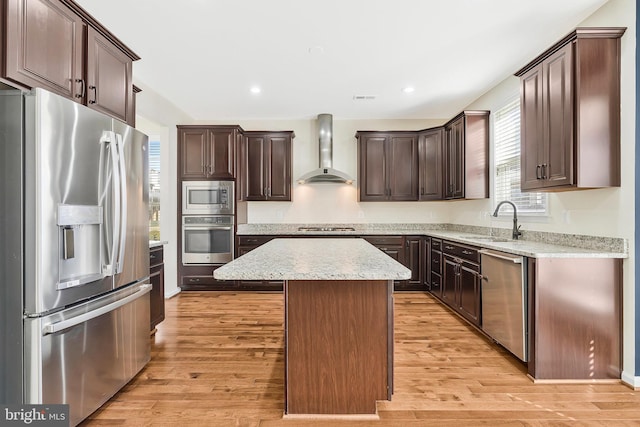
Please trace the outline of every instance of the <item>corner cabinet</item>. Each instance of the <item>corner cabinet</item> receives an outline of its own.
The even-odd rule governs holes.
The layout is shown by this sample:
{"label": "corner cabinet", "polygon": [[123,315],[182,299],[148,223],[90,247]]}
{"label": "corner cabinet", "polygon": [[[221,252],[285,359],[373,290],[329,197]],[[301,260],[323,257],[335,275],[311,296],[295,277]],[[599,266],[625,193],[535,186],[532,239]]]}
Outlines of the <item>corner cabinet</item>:
{"label": "corner cabinet", "polygon": [[477,199],[489,197],[489,111],[464,111],[449,122],[444,127],[444,199]]}
{"label": "corner cabinet", "polygon": [[358,141],[358,155],[359,159],[358,178],[359,201],[418,201],[418,137],[416,132],[377,132],[361,131],[356,134]]}
{"label": "corner cabinet", "polygon": [[6,31],[2,40],[2,77],[28,88],[43,88],[107,114],[124,122],[129,122],[135,116],[132,77],[132,62],[140,58],[123,44],[77,4],[70,0],[5,0],[4,5],[3,23]]}
{"label": "corner cabinet", "polygon": [[248,201],[291,201],[292,173],[292,141],[295,136],[293,131],[270,132],[254,131],[244,131],[241,146],[241,199]]}
{"label": "corner cabinet", "polygon": [[577,28],[514,75],[520,77],[521,103],[521,167],[522,173],[521,186],[524,191],[549,191],[620,186],[620,39],[626,28]]}
{"label": "corner cabinet", "polygon": [[178,125],[178,133],[180,176],[182,180],[199,179],[235,179],[235,156],[237,140],[242,135],[242,128],[235,126],[204,126]]}

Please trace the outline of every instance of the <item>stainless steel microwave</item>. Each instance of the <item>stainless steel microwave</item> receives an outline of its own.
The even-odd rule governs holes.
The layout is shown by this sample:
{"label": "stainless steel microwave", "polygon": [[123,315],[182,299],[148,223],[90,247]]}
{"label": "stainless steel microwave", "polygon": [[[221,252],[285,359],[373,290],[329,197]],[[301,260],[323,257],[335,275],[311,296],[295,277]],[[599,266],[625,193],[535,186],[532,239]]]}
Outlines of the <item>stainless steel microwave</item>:
{"label": "stainless steel microwave", "polygon": [[230,215],[234,215],[234,182],[230,181],[184,181],[182,191],[182,211],[183,215],[213,215],[217,214]]}

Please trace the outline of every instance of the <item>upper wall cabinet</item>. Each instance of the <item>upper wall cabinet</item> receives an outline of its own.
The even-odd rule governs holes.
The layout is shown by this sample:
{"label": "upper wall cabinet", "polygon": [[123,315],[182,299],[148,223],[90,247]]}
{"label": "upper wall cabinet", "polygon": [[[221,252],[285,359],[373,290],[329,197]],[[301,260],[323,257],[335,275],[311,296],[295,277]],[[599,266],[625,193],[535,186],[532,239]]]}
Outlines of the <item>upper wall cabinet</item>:
{"label": "upper wall cabinet", "polygon": [[620,186],[620,39],[626,28],[578,28],[572,32],[515,74],[521,81],[521,156],[522,169],[521,186],[523,190],[551,191]]}
{"label": "upper wall cabinet", "polygon": [[444,128],[435,128],[419,132],[418,141],[419,171],[419,200],[442,200],[443,196],[443,150]]}
{"label": "upper wall cabinet", "polygon": [[85,11],[71,0],[5,0],[3,21],[6,31],[2,40],[2,77],[28,88],[38,87],[46,89],[127,122],[131,122],[135,115],[134,108],[132,80],[132,62],[140,58],[125,46]]}
{"label": "upper wall cabinet", "polygon": [[358,154],[359,160],[358,177],[359,199],[363,201],[411,201],[418,200],[418,136],[416,132],[375,132],[361,131],[356,134],[358,141]]}
{"label": "upper wall cabinet", "polygon": [[292,171],[292,141],[295,136],[292,131],[271,132],[255,131],[244,132],[241,147],[241,175],[240,173],[241,199],[249,201],[291,201]]}
{"label": "upper wall cabinet", "polygon": [[444,199],[476,199],[489,197],[489,111],[464,111],[449,122],[444,127]]}
{"label": "upper wall cabinet", "polygon": [[180,158],[180,176],[182,180],[197,179],[235,179],[235,147],[242,130],[237,126],[214,126],[180,125],[178,129],[178,139]]}

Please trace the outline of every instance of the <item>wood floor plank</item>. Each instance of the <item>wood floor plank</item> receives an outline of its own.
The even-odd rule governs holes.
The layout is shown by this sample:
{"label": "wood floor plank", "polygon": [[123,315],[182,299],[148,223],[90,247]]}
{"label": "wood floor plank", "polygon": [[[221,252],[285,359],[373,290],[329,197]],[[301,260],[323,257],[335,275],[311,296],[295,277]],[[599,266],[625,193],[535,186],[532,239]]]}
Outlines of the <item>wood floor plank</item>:
{"label": "wood floor plank", "polygon": [[521,427],[555,426],[620,427],[640,425],[640,394],[621,384],[534,384],[526,375],[526,366],[454,315],[429,295],[420,292],[395,294],[395,371],[393,400],[378,403],[379,421],[283,419],[284,397],[284,371],[283,308],[282,293],[184,292],[166,302],[166,316],[152,339],[152,360],[131,382],[81,425],[86,426],[159,426],[314,427],[318,426],[395,427],[458,427],[462,426]]}

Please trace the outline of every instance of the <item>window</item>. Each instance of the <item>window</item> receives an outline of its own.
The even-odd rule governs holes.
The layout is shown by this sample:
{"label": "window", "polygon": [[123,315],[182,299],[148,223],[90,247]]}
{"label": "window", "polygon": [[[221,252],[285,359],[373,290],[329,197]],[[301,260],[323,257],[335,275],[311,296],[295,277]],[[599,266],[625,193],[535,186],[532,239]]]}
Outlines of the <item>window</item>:
{"label": "window", "polygon": [[521,182],[520,143],[520,101],[518,97],[494,113],[495,167],[495,178],[494,183],[495,205],[501,201],[506,200],[512,201],[517,207],[519,214],[545,216],[548,212],[548,199],[546,193],[521,192],[520,187]]}
{"label": "window", "polygon": [[160,141],[156,138],[151,137],[149,143],[149,229],[149,240],[161,240],[160,237]]}

